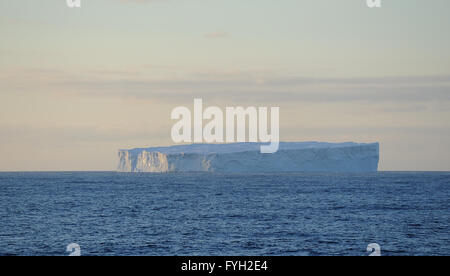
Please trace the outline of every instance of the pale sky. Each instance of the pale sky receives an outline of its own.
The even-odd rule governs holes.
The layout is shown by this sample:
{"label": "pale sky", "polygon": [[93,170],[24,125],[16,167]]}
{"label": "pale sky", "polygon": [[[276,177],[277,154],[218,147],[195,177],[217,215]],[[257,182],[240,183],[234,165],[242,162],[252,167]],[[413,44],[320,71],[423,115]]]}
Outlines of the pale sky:
{"label": "pale sky", "polygon": [[124,148],[171,145],[170,131],[174,121],[170,120],[170,112],[174,107],[182,105],[192,108],[194,98],[202,98],[205,106],[280,106],[280,136],[282,141],[367,142],[380,142],[380,170],[450,170],[450,15],[450,0],[382,0],[382,8],[369,9],[364,0],[84,0],[81,8],[68,9],[65,0],[0,0],[0,171],[77,170],[115,170],[118,162],[117,150]]}

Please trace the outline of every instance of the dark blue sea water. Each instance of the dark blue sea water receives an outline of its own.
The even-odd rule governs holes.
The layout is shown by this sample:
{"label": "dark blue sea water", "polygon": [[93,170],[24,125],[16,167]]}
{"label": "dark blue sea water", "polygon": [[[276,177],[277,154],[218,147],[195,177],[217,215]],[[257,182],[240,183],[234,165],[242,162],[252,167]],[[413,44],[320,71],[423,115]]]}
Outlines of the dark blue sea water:
{"label": "dark blue sea water", "polygon": [[0,173],[0,255],[67,255],[66,246],[71,243],[80,244],[82,255],[368,255],[366,248],[369,243],[379,243],[382,255],[450,255],[450,173],[390,172],[367,174],[311,174],[295,173],[273,174],[121,174],[112,172],[68,173]]}

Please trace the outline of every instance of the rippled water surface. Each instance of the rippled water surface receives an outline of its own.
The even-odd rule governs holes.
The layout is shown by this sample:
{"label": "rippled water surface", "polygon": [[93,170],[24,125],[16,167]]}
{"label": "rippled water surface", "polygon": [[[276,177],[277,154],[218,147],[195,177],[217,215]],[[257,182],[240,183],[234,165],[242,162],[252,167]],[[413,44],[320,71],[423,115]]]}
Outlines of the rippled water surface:
{"label": "rippled water surface", "polygon": [[391,172],[368,174],[303,174],[297,173],[267,174],[121,174],[112,172],[68,173],[0,173],[0,255],[67,255],[66,246],[70,243],[79,243],[82,255],[367,255],[366,248],[369,243],[379,243],[383,255],[450,255],[450,173]]}

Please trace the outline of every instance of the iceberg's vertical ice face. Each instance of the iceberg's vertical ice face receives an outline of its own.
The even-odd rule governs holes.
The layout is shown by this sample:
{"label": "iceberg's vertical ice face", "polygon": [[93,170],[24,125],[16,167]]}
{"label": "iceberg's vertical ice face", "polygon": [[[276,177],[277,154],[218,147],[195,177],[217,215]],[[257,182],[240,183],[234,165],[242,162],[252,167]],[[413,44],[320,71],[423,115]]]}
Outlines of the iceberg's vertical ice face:
{"label": "iceberg's vertical ice face", "polygon": [[259,151],[261,143],[208,144],[181,145],[177,146],[127,150],[120,150],[118,172],[245,172],[374,172],[378,171],[379,153],[379,144],[336,143],[303,142],[301,143],[280,143],[280,150],[273,154],[263,154]]}

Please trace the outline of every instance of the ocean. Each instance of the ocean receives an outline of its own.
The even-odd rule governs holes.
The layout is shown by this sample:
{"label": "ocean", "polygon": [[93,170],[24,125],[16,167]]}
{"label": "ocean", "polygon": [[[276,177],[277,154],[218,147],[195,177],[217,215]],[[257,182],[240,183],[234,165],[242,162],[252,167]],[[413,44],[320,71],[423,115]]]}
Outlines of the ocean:
{"label": "ocean", "polygon": [[313,255],[345,255],[368,256],[367,244],[379,243],[382,255],[450,255],[450,172],[383,172],[364,174],[322,173],[241,174],[194,173],[136,174],[109,172],[30,172],[26,173],[0,173],[0,255],[69,255],[65,248],[72,243],[79,244],[82,255],[250,255],[254,256]]}

